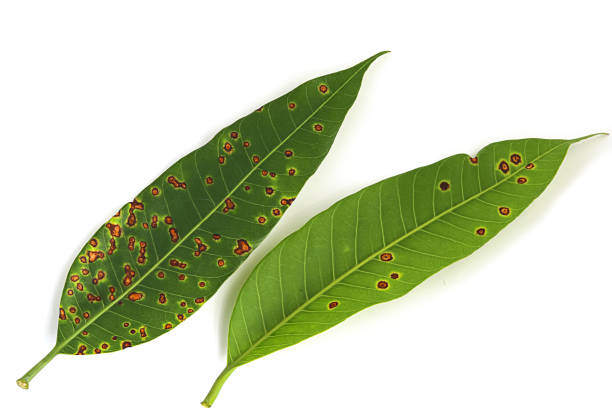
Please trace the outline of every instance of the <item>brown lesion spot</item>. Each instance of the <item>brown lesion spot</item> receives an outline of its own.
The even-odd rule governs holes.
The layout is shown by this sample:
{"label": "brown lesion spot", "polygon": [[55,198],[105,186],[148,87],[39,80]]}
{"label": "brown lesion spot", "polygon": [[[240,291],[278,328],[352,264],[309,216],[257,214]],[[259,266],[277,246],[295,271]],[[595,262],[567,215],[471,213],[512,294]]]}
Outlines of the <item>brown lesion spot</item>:
{"label": "brown lesion spot", "polygon": [[144,293],[140,292],[132,292],[128,295],[128,299],[132,301],[139,301],[143,299],[144,297]]}
{"label": "brown lesion spot", "polygon": [[393,259],[393,255],[391,253],[387,252],[380,254],[380,259],[385,262],[391,261]]}
{"label": "brown lesion spot", "polygon": [[162,304],[166,304],[167,302],[167,298],[164,292],[159,294],[158,303]]}
{"label": "brown lesion spot", "polygon": [[164,325],[164,329],[169,330],[173,328],[173,327],[172,323],[167,323]]}
{"label": "brown lesion spot", "polygon": [[225,162],[225,157],[221,155],[220,157],[219,155],[218,161],[220,164],[224,164]]}
{"label": "brown lesion spot", "polygon": [[99,259],[103,259],[105,254],[104,253],[103,251],[87,251],[88,262],[91,263],[92,263],[98,260]]}
{"label": "brown lesion spot", "polygon": [[211,184],[213,184],[213,178],[209,176],[210,177],[206,177],[205,182],[210,185]]}
{"label": "brown lesion spot", "polygon": [[294,202],[295,198],[282,198],[280,202],[281,205],[284,206],[289,206]]}
{"label": "brown lesion spot", "polygon": [[529,170],[530,170],[534,168],[535,166],[535,164],[533,163],[529,163],[524,167]]}
{"label": "brown lesion spot", "polygon": [[482,236],[486,235],[486,228],[484,227],[480,227],[475,230],[476,235]]}
{"label": "brown lesion spot", "polygon": [[139,246],[140,246],[139,251],[139,255],[137,259],[137,262],[140,264],[144,264],[146,261],[146,245],[147,245],[145,241],[140,241]]}
{"label": "brown lesion spot", "polygon": [[329,87],[325,84],[320,84],[318,88],[319,92],[322,94],[328,94],[329,90]]}
{"label": "brown lesion spot", "polygon": [[124,349],[125,349],[132,346],[131,342],[129,341],[123,341],[121,344],[121,348]]}
{"label": "brown lesion spot", "polygon": [[450,188],[450,183],[447,181],[441,181],[439,185],[439,189],[442,191],[448,191]]}
{"label": "brown lesion spot", "polygon": [[203,297],[199,297],[195,299],[195,303],[197,304],[201,304],[205,302],[205,298]]}
{"label": "brown lesion spot", "polygon": [[84,355],[87,349],[87,346],[82,344],[80,344],[75,354],[78,355]]}
{"label": "brown lesion spot", "polygon": [[288,108],[291,110],[295,109],[296,107],[296,103],[292,102],[289,102],[288,104]]}
{"label": "brown lesion spot", "polygon": [[117,247],[116,248],[116,243],[115,238],[111,238],[109,242],[109,249],[107,250],[107,254],[110,255],[112,255],[115,251]]}
{"label": "brown lesion spot", "polygon": [[186,189],[186,183],[184,182],[179,181],[175,176],[171,175],[167,178],[167,182],[173,186],[175,188]]}
{"label": "brown lesion spot", "polygon": [[400,276],[398,272],[393,272],[390,275],[389,274],[390,278],[395,280],[399,279]]}
{"label": "brown lesion spot", "polygon": [[63,308],[60,308],[59,311],[59,319],[61,320],[65,320],[67,319],[65,311]]}
{"label": "brown lesion spot", "polygon": [[389,287],[389,283],[385,280],[381,280],[377,282],[377,288],[383,290],[387,289]]}
{"label": "brown lesion spot", "polygon": [[98,243],[97,239],[93,238],[92,238],[89,243],[92,247],[97,247]]}
{"label": "brown lesion spot", "polygon": [[223,150],[230,154],[232,153],[233,147],[229,142],[225,142],[223,148]]}
{"label": "brown lesion spot", "polygon": [[176,259],[171,259],[169,262],[170,265],[181,269],[185,269],[187,265],[185,262],[182,262]]}
{"label": "brown lesion spot", "polygon": [[275,208],[272,210],[272,214],[277,217],[281,215],[281,210],[277,208]]}
{"label": "brown lesion spot", "polygon": [[315,123],[313,126],[313,130],[317,132],[322,132],[323,130],[323,125],[320,123]]}
{"label": "brown lesion spot", "polygon": [[212,236],[213,240],[217,241],[221,239],[221,236],[218,234],[213,234]]}
{"label": "brown lesion spot", "polygon": [[265,189],[265,193],[268,195],[270,195],[274,194],[274,189],[271,187],[266,187]]}
{"label": "brown lesion spot", "polygon": [[503,160],[499,163],[498,168],[502,173],[506,174],[509,172],[510,168],[508,163],[504,160]]}
{"label": "brown lesion spot", "polygon": [[284,151],[284,155],[287,157],[292,157],[293,155],[293,151],[288,149]]}
{"label": "brown lesion spot", "polygon": [[522,161],[522,159],[520,155],[521,154],[515,153],[510,156],[510,161],[515,165],[519,165]]}
{"label": "brown lesion spot", "polygon": [[160,192],[160,191],[157,187],[153,187],[151,190],[152,195],[154,196],[158,196]]}
{"label": "brown lesion spot", "polygon": [[259,216],[257,220],[259,224],[264,224],[266,222],[266,218],[263,216]]}
{"label": "brown lesion spot", "polygon": [[295,175],[296,171],[296,169],[294,168],[290,168],[288,171],[288,175],[292,176]]}
{"label": "brown lesion spot", "polygon": [[99,302],[101,301],[101,297],[92,293],[88,293],[87,296],[87,300],[91,303]]}
{"label": "brown lesion spot", "polygon": [[217,264],[219,267],[223,267],[225,265],[225,261],[223,259],[219,259],[217,260]]}
{"label": "brown lesion spot", "polygon": [[251,249],[251,247],[245,239],[240,239],[238,240],[237,241],[237,247],[234,249],[234,253],[238,255],[242,255],[248,253]]}
{"label": "brown lesion spot", "polygon": [[470,157],[469,160],[471,164],[476,165],[477,165],[479,161],[478,157],[474,156],[476,157]]}
{"label": "brown lesion spot", "polygon": [[511,209],[507,207],[499,207],[499,213],[504,216],[506,216],[510,215]]}
{"label": "brown lesion spot", "polygon": [[518,177],[517,179],[517,183],[519,184],[523,184],[527,183],[527,178],[525,177]]}
{"label": "brown lesion spot", "polygon": [[121,226],[118,224],[107,223],[106,226],[106,227],[109,231],[110,235],[113,237],[120,237],[122,232]]}
{"label": "brown lesion spot", "polygon": [[125,264],[124,267],[124,277],[122,281],[124,286],[130,286],[135,276],[135,272],[129,264]]}
{"label": "brown lesion spot", "polygon": [[142,338],[147,337],[146,329],[145,327],[141,327],[139,330],[140,336]]}
{"label": "brown lesion spot", "polygon": [[238,138],[239,134],[237,131],[233,131],[230,133],[230,137],[234,139]]}
{"label": "brown lesion spot", "polygon": [[336,308],[339,304],[339,302],[337,301],[333,301],[328,303],[328,309],[330,310]]}
{"label": "brown lesion spot", "polygon": [[254,155],[252,158],[252,161],[257,164],[258,163],[260,162],[260,157],[258,155]]}
{"label": "brown lesion spot", "polygon": [[179,235],[176,228],[172,227],[169,230],[169,232],[170,238],[172,242],[177,242],[179,239]]}

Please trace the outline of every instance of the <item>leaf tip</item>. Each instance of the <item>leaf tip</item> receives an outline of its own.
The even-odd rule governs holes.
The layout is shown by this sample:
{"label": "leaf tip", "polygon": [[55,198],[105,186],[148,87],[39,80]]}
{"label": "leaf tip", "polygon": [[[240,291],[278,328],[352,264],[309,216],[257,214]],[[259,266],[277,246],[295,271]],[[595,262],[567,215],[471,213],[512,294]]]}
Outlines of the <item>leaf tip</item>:
{"label": "leaf tip", "polygon": [[19,387],[23,389],[29,389],[29,384],[26,379],[20,378],[22,379],[18,379],[16,382]]}
{"label": "leaf tip", "polygon": [[574,143],[575,143],[598,136],[609,136],[609,133],[601,132],[602,133],[597,133],[574,139],[569,142]]}

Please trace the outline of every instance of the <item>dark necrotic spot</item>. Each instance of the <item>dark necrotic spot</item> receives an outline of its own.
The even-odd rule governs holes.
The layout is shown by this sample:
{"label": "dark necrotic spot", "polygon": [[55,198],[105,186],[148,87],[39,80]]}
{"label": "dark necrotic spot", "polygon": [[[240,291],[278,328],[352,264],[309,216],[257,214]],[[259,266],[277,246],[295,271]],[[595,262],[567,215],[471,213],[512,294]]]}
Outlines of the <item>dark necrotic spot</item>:
{"label": "dark necrotic spot", "polygon": [[378,280],[377,287],[378,289],[382,289],[383,290],[388,288],[389,287],[389,283],[388,282],[384,280],[380,280],[379,282]]}
{"label": "dark necrotic spot", "polygon": [[498,168],[502,173],[507,174],[509,171],[509,166],[507,162],[505,161],[501,161],[498,166]]}
{"label": "dark necrotic spot", "polygon": [[442,181],[439,185],[440,190],[442,191],[446,191],[450,189],[450,184],[446,181]]}
{"label": "dark necrotic spot", "polygon": [[504,216],[508,216],[510,213],[510,209],[507,207],[499,207],[499,213]]}
{"label": "dark necrotic spot", "polygon": [[399,274],[396,272],[394,272],[390,274],[390,278],[395,280],[396,279],[400,278],[399,277]]}
{"label": "dark necrotic spot", "polygon": [[387,262],[392,260],[393,259],[393,255],[390,253],[384,253],[380,255],[380,259],[383,261]]}
{"label": "dark necrotic spot", "polygon": [[522,159],[520,155],[516,153],[515,153],[511,155],[510,160],[514,165],[517,165],[521,163],[522,161]]}
{"label": "dark necrotic spot", "polygon": [[477,235],[482,236],[484,236],[486,233],[486,229],[483,227],[478,228],[476,231],[475,231]]}
{"label": "dark necrotic spot", "polygon": [[329,310],[336,308],[339,304],[339,302],[337,301],[333,301],[328,304],[328,309],[331,309]]}
{"label": "dark necrotic spot", "polygon": [[527,182],[527,178],[523,177],[519,177],[518,179],[517,177],[517,183],[520,184],[525,184]]}

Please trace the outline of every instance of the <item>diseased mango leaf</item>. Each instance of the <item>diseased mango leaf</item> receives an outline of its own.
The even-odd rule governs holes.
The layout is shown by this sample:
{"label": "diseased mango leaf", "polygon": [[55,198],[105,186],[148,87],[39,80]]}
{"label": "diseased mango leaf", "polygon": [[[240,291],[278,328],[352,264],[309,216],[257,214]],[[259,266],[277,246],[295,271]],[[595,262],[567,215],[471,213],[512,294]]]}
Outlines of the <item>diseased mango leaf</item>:
{"label": "diseased mango leaf", "polygon": [[17,382],[25,389],[32,377],[57,354],[93,354],[113,352],[151,340],[171,330],[200,308],[258,245],[287,210],[306,181],[315,171],[329,150],[345,116],[357,96],[364,73],[380,53],[348,69],[311,80],[221,130],[210,142],[177,161],[101,227],[82,249],[70,268],[60,302],[57,344],[47,356]]}
{"label": "diseased mango leaf", "polygon": [[236,301],[230,322],[228,341],[228,363],[202,404],[210,407],[227,377],[239,366],[301,341],[330,328],[367,307],[402,296],[439,270],[469,255],[496,235],[519,215],[549,184],[561,164],[570,145],[583,138],[575,140],[555,140],[529,139],[504,141],[488,145],[473,157],[463,154],[451,156],[436,163],[383,180],[341,200],[309,221],[300,229],[281,242],[260,261],[243,286]]}

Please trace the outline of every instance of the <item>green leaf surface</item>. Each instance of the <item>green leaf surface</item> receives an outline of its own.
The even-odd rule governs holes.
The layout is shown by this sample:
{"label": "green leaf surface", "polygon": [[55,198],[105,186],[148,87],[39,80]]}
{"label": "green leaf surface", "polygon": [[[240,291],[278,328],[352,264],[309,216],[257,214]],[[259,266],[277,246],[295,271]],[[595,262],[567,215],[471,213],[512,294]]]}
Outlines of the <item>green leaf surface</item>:
{"label": "green leaf surface", "polygon": [[329,150],[344,118],[357,96],[364,73],[380,53],[348,69],[311,80],[221,130],[210,142],[180,159],[120,210],[100,228],[82,249],[69,270],[60,303],[56,347],[17,383],[24,388],[35,374],[56,354],[96,354],[117,351],[149,341],[167,332],[185,320],[201,307],[259,244],[287,210],[306,181],[315,171]]}
{"label": "green leaf surface", "polygon": [[210,406],[227,377],[239,366],[283,348],[290,346],[330,328],[367,307],[402,296],[436,272],[480,248],[523,212],[551,181],[562,162],[570,145],[578,140],[521,139],[490,144],[473,157],[463,154],[451,156],[436,163],[383,180],[341,200],[315,217],[269,252],[255,268],[240,291],[230,321],[228,341],[228,364],[203,403]]}

